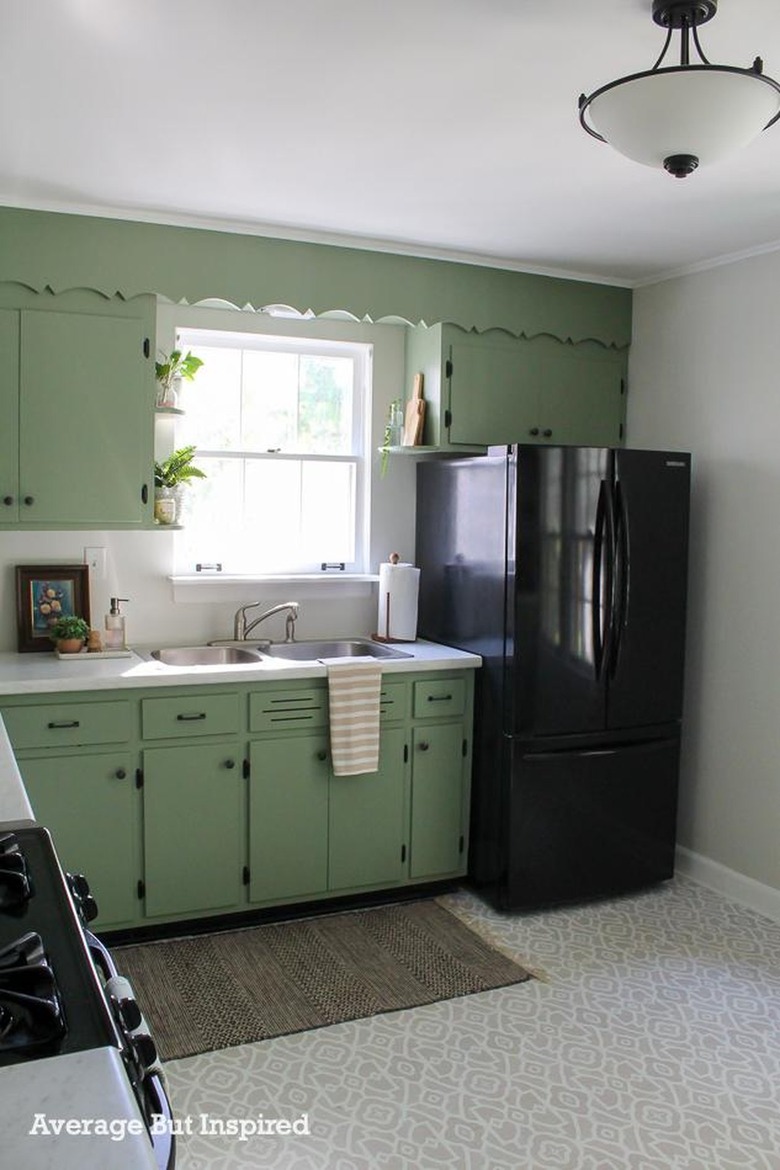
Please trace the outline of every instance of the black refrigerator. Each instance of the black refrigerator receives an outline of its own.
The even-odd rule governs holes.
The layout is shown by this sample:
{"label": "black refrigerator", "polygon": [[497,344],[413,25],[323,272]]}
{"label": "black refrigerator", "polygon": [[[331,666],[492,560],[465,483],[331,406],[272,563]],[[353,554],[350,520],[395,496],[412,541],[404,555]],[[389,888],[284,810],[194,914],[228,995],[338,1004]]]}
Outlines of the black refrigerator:
{"label": "black refrigerator", "polygon": [[514,446],[490,449],[487,455],[418,464],[416,558],[420,570],[419,636],[479,653],[484,661],[477,680],[469,874],[499,908],[530,908],[623,892],[671,877],[674,865],[686,610],[690,460],[687,453],[624,449]]}

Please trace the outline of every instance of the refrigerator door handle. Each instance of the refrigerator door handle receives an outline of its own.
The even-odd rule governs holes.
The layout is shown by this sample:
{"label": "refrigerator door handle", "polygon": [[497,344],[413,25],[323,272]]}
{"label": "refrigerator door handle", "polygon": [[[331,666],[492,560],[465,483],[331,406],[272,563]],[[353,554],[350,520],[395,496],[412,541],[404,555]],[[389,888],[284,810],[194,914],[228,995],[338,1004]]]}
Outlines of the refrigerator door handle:
{"label": "refrigerator door handle", "polygon": [[611,523],[610,500],[607,482],[603,479],[600,484],[596,515],[593,549],[591,612],[595,675],[597,680],[601,679],[611,614],[611,579],[609,549],[609,543],[605,544],[605,535],[609,526],[609,537],[611,541]]}
{"label": "refrigerator door handle", "polygon": [[629,554],[627,516],[623,491],[619,479],[615,485],[614,530],[614,578],[612,624],[608,662],[609,678],[615,678],[620,652],[623,630],[627,617]]}

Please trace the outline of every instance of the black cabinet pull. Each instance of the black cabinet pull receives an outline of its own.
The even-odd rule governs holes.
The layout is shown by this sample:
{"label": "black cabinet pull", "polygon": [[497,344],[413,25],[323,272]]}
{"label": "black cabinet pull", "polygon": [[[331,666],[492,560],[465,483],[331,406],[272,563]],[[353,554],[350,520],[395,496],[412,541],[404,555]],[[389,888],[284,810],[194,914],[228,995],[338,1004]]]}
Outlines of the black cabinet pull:
{"label": "black cabinet pull", "polygon": [[26,506],[32,506],[34,503],[34,497],[28,495],[24,497],[23,501]]}
{"label": "black cabinet pull", "polygon": [[551,429],[547,428],[542,431],[543,437],[547,438],[551,437],[553,433]]}
{"label": "black cabinet pull", "polygon": [[235,761],[232,759],[228,759],[223,763],[226,769],[230,770],[235,768]]}
{"label": "black cabinet pull", "polygon": [[68,721],[53,721],[48,723],[48,729],[68,729],[77,728],[81,725],[78,720],[72,720]]}
{"label": "black cabinet pull", "polygon": [[14,502],[14,497],[10,495],[6,495],[3,499],[4,506],[12,506]]}
{"label": "black cabinet pull", "polygon": [[537,427],[533,427],[529,429],[529,435],[534,436],[538,436],[539,432],[539,428]]}
{"label": "black cabinet pull", "polygon": [[424,752],[429,750],[430,744],[426,741],[422,741],[419,745],[419,750]]}
{"label": "black cabinet pull", "polygon": [[452,701],[452,694],[447,694],[445,695],[437,696],[431,695],[427,696],[427,701],[432,702],[447,702]]}
{"label": "black cabinet pull", "polygon": [[126,779],[127,773],[124,768],[118,768],[115,773],[115,778],[122,780]]}
{"label": "black cabinet pull", "polygon": [[183,713],[177,714],[176,719],[179,721],[196,721],[205,720],[207,716],[203,711],[198,713]]}

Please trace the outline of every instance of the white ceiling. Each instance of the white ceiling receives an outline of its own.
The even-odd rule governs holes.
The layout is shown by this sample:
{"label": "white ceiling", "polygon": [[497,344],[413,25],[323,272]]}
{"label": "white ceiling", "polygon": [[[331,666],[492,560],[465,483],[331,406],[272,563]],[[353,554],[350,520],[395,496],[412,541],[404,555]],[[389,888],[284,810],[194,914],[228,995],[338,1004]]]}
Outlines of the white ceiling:
{"label": "white ceiling", "polygon": [[[780,123],[736,156],[681,181],[631,162],[583,133],[577,120],[577,96],[619,76],[651,67],[662,47],[663,33],[651,20],[651,0],[272,0],[4,0],[0,8],[0,204],[112,215],[373,246],[637,284],[728,256],[775,246],[780,239]],[[775,0],[720,0],[719,13],[700,33],[704,53],[713,62],[747,67],[760,54],[768,74],[780,79],[780,4]]]}

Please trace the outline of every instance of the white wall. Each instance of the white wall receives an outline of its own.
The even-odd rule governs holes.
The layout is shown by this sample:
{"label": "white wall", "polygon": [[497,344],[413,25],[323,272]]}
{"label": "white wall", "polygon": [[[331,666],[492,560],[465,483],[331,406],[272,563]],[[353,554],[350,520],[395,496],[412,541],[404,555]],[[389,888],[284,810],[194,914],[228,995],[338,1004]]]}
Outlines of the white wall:
{"label": "white wall", "polygon": [[686,449],[693,455],[688,649],[679,842],[704,859],[768,886],[780,891],[780,622],[778,596],[780,568],[780,253],[770,253],[635,291],[634,332],[630,362],[628,437],[630,446]]}
{"label": "white wall", "polygon": [[[127,637],[131,645],[183,644],[232,635],[232,618],[237,605],[259,599],[269,606],[284,600],[301,600],[297,634],[298,638],[352,634],[370,635],[376,627],[377,585],[347,586],[343,583],[300,589],[292,584],[220,588],[220,600],[198,599],[175,602],[171,581],[175,533],[163,531],[125,532],[0,532],[0,651],[16,650],[14,565],[55,562],[82,563],[85,546],[101,546],[107,549],[107,571],[104,578],[90,580],[92,625],[100,627],[111,596],[127,597]],[[311,322],[320,331],[373,344],[373,397],[371,435],[371,533],[369,570],[375,572],[392,551],[399,551],[403,560],[413,560],[415,472],[414,457],[390,457],[385,476],[380,476],[380,448],[389,402],[404,395],[404,330],[401,326]],[[282,638],[285,618],[270,619],[266,630],[258,635]],[[167,332],[170,310],[161,310],[160,346],[171,349]]]}

